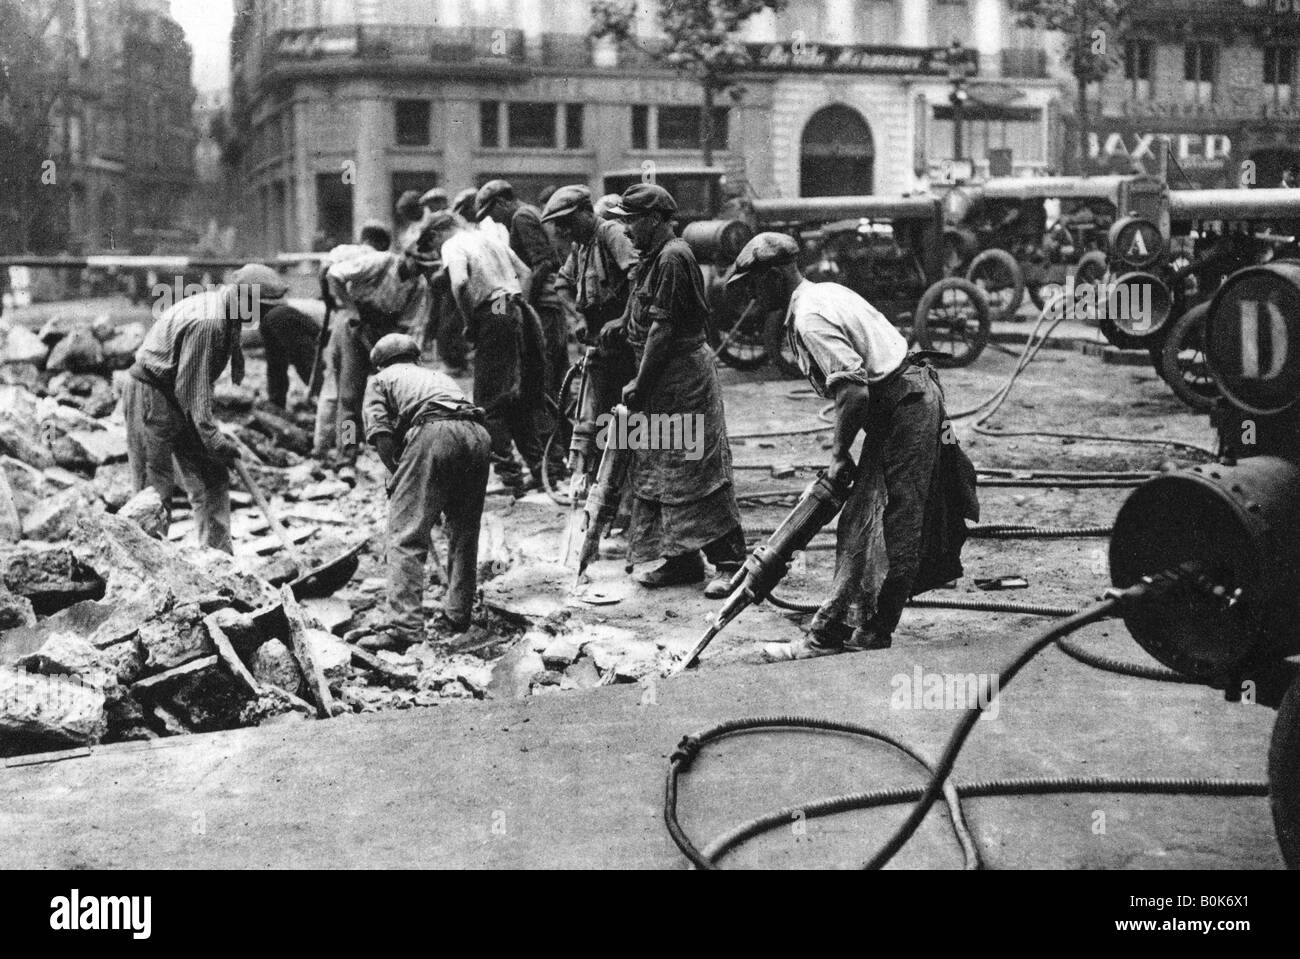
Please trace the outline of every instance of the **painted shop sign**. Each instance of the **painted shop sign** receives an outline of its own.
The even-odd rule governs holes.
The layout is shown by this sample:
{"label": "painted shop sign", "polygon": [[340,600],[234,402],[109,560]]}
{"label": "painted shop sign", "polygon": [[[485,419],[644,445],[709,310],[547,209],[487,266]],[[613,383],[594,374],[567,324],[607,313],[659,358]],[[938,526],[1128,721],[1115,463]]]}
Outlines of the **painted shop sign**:
{"label": "painted shop sign", "polygon": [[[1102,120],[1095,123],[1088,136],[1089,173],[1130,173],[1139,164],[1149,172],[1155,172],[1163,137],[1168,137],[1172,160],[1197,186],[1208,187],[1220,186],[1223,177],[1231,175],[1236,128],[1218,128],[1197,130],[1165,125],[1145,124],[1140,120],[1120,122]],[[1178,174],[1171,169],[1171,177],[1178,179]]]}
{"label": "painted shop sign", "polygon": [[975,73],[978,63],[975,49],[962,49],[958,57],[947,47],[864,46],[860,45],[845,46],[795,41],[787,43],[753,43],[745,44],[753,69],[765,70],[938,75],[947,77],[950,65],[961,65],[965,73]]}

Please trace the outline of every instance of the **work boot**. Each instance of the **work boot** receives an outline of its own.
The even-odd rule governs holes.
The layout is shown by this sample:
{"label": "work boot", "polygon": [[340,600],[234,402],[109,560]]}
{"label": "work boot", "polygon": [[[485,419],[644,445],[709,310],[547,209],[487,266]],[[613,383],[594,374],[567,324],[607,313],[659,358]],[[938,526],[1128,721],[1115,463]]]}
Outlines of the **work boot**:
{"label": "work boot", "polygon": [[731,593],[730,583],[740,568],[740,564],[723,564],[716,567],[716,575],[706,586],[704,592],[705,597],[709,599],[724,599]]}
{"label": "work boot", "polygon": [[433,618],[430,625],[435,632],[441,635],[458,635],[467,631],[471,625],[471,620],[467,618],[463,621],[453,619],[444,612],[439,611]]}
{"label": "work boot", "polygon": [[651,589],[677,585],[687,585],[697,583],[703,580],[705,574],[703,562],[698,553],[692,553],[666,559],[662,565],[635,577],[636,581],[644,587]]}
{"label": "work boot", "polygon": [[763,647],[763,657],[766,661],[773,662],[809,659],[851,651],[846,645],[834,642],[822,635],[811,632],[790,643],[770,643]]}
{"label": "work boot", "polygon": [[891,648],[892,642],[892,633],[880,631],[874,627],[860,627],[854,631],[851,637],[845,642],[845,646],[853,650],[860,650],[865,651]]}

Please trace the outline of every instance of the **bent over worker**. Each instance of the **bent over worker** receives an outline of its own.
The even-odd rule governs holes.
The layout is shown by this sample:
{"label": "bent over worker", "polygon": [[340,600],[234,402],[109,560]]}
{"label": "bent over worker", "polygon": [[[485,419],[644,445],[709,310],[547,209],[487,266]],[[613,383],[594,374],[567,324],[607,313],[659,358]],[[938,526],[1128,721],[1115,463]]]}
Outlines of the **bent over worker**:
{"label": "bent over worker", "polygon": [[475,593],[479,530],[488,477],[490,444],[482,410],[472,405],[450,377],[419,364],[420,350],[413,338],[403,334],[388,334],[377,343],[369,358],[377,370],[367,385],[363,408],[367,440],[374,446],[389,472],[387,629],[359,641],[366,648],[399,650],[424,639],[422,600],[432,527],[442,516],[448,541],[447,588],[442,612],[434,627],[442,632],[459,633],[469,628]]}
{"label": "bent over worker", "polygon": [[156,489],[165,506],[169,504],[178,475],[190,500],[200,544],[232,554],[228,466],[239,458],[239,447],[219,430],[213,409],[213,386],[229,364],[233,382],[242,382],[241,322],[256,322],[264,303],[281,300],[288,290],[283,280],[267,265],[249,264],[232,274],[232,283],[189,296],[166,309],[148,332],[137,354],[123,393],[129,460],[137,493],[147,485]]}
{"label": "bent over worker", "polygon": [[[814,283],[802,277],[797,267],[798,244],[785,234],[765,232],[751,239],[739,254],[729,286],[758,302],[759,309],[785,311],[785,335],[814,391],[834,401],[835,425],[829,479],[854,485],[839,517],[835,573],[830,595],[813,618],[809,633],[793,644],[769,644],[764,653],[772,659],[802,659],[850,650],[887,648],[909,597],[961,576],[960,551],[966,537],[965,518],[978,519],[974,471],[946,421],[938,373],[922,359],[908,355],[906,340],[880,312],[851,290],[833,282]],[[856,466],[850,451],[859,433],[865,434]]]}
{"label": "bent over worker", "polygon": [[[635,449],[631,477],[633,498],[629,545],[630,561],[636,565],[663,557],[663,564],[638,576],[636,581],[649,588],[700,582],[706,576],[700,551],[715,565],[717,575],[704,592],[710,599],[725,596],[730,578],[746,557],[745,543],[735,496],[722,393],[706,334],[709,317],[702,274],[687,243],[674,235],[671,222],[678,208],[670,193],[655,184],[637,183],[626,190],[609,215],[619,219],[641,259],[624,322],[624,332],[635,356],[638,372],[623,390],[624,403],[636,413],[673,417],[702,427],[694,449],[686,449],[685,437],[671,449]],[[607,334],[619,335],[616,324]]]}

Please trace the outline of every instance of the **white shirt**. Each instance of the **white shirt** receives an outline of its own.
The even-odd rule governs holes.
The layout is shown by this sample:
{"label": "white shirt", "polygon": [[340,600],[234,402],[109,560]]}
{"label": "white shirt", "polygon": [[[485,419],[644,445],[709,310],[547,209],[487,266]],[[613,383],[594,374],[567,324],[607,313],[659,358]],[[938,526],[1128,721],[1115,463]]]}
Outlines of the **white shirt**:
{"label": "white shirt", "polygon": [[837,283],[803,281],[793,291],[784,325],[800,367],[820,395],[827,395],[838,382],[849,381],[870,385],[883,379],[899,368],[907,354],[907,341],[886,317],[855,292]]}
{"label": "white shirt", "polygon": [[454,292],[464,291],[463,294],[475,308],[500,296],[519,294],[523,291],[518,277],[528,269],[514,252],[491,232],[483,229],[462,229],[453,235],[442,245],[441,256]]}

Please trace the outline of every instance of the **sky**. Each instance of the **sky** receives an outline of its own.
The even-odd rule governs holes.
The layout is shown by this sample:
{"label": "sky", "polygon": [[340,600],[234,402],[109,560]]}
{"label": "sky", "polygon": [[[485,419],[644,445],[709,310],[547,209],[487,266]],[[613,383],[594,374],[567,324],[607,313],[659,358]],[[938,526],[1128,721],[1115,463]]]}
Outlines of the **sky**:
{"label": "sky", "polygon": [[229,76],[229,39],[234,7],[233,0],[171,0],[172,16],[182,27],[194,53],[194,84],[200,93],[227,89]]}

